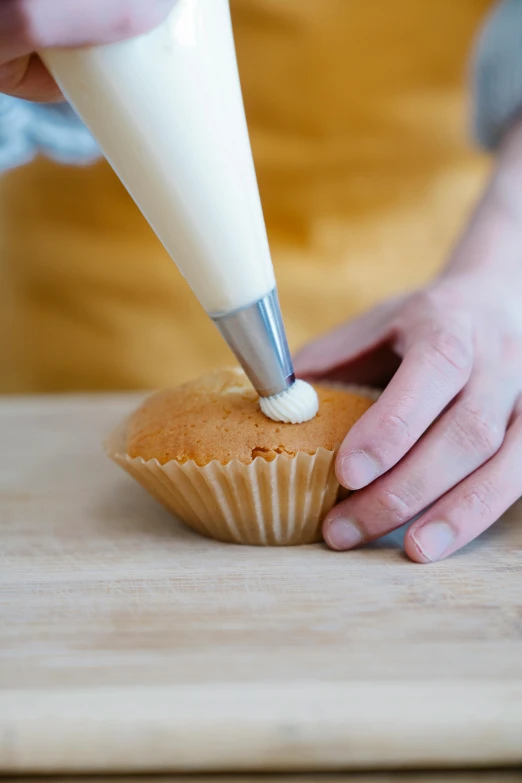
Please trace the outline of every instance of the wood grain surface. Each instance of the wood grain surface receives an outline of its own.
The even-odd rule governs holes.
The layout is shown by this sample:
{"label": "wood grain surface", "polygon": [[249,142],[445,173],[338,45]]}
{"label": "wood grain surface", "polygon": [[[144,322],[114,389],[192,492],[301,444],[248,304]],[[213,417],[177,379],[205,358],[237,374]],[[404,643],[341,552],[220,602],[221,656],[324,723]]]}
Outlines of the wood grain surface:
{"label": "wood grain surface", "polygon": [[102,455],[100,443],[104,435],[136,402],[136,396],[12,398],[0,402],[0,747],[0,770],[7,773],[283,771],[502,766],[522,763],[522,518],[517,507],[474,545],[443,563],[427,567],[410,564],[401,553],[398,537],[351,554],[330,553],[321,545],[281,550],[234,547],[203,539],[184,528]]}
{"label": "wood grain surface", "polygon": [[[69,776],[55,778],[46,776],[45,783],[519,783],[522,779],[522,772],[514,770],[474,770],[470,772],[461,771],[427,772],[367,773],[342,773],[283,775],[193,775],[141,777],[108,777],[103,775],[92,778],[81,777],[76,779]],[[3,783],[36,783],[34,778],[16,777],[4,778]]]}

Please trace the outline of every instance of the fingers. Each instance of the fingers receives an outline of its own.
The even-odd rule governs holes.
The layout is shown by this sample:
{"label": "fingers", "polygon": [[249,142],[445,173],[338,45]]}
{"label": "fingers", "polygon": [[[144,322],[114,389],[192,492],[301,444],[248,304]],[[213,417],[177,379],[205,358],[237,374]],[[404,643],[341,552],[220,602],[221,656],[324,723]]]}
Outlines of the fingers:
{"label": "fingers", "polygon": [[498,453],[482,467],[445,496],[408,530],[405,539],[405,551],[412,560],[421,563],[433,562],[445,558],[473,540],[488,528],[522,495],[522,473],[520,469],[522,458],[522,406],[519,405],[516,415],[506,434],[504,442]]}
{"label": "fingers", "polygon": [[44,101],[57,101],[63,99],[60,91],[42,62],[34,53],[49,48],[66,46],[71,47],[106,43],[136,36],[149,30],[161,23],[169,13],[175,0],[96,0],[2,0],[0,11],[0,92],[27,100]]}
{"label": "fingers", "polygon": [[94,44],[101,44],[136,36],[153,28],[165,19],[173,5],[174,0],[103,0],[2,0],[0,19],[0,53],[3,62],[48,48],[66,46],[73,47]]}
{"label": "fingers", "polygon": [[501,383],[499,378],[490,373],[474,376],[461,396],[398,465],[364,490],[355,494],[332,511],[325,522],[324,529],[325,540],[335,550],[351,548],[350,534],[357,545],[381,537],[411,520],[491,458],[501,446],[514,404],[517,388],[514,383]]}
{"label": "fingers", "polygon": [[309,344],[299,352],[295,360],[295,370],[302,377],[323,377],[330,374],[335,370],[371,351],[388,340],[390,336],[390,326],[392,318],[398,307],[398,302],[388,301],[382,305],[345,324],[326,335]]}
{"label": "fingers", "polygon": [[0,66],[0,92],[9,95],[31,101],[46,102],[57,102],[64,99],[61,92],[48,71],[38,56],[34,54],[9,61]]}
{"label": "fingers", "polygon": [[355,424],[342,445],[337,458],[336,469],[340,483],[350,489],[362,489],[397,464],[447,406],[463,388],[470,377],[473,359],[473,342],[471,328],[464,328],[461,324],[460,331],[443,328],[434,328],[418,338],[408,350],[400,367],[375,405]]}

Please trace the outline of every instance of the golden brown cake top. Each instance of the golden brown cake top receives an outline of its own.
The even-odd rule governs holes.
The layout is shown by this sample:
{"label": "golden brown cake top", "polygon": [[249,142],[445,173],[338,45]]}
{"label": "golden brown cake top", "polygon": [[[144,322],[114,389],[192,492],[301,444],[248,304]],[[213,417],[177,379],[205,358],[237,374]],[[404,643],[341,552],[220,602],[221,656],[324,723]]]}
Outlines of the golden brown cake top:
{"label": "golden brown cake top", "polygon": [[258,396],[241,370],[229,369],[216,372],[171,390],[159,392],[147,399],[130,418],[127,431],[127,453],[132,457],[141,457],[145,460],[156,458],[161,465],[173,459],[181,464],[192,460],[201,467],[216,459],[224,465],[235,458],[248,465],[258,456],[270,461],[281,453],[293,458],[298,452],[313,454],[321,447],[332,451],[340,444],[351,427],[373,403],[370,399],[351,392],[319,385],[315,387],[319,397],[319,412],[314,419],[299,425],[277,423],[266,418],[260,411]]}

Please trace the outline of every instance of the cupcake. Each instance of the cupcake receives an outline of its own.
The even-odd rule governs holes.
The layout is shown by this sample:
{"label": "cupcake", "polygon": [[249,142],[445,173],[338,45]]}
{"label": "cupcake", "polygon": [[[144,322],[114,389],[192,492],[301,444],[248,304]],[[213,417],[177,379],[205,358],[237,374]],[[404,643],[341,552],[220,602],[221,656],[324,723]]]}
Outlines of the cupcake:
{"label": "cupcake", "polygon": [[260,411],[258,398],[242,370],[227,369],[149,397],[112,435],[107,442],[107,454],[181,520],[203,535],[223,541],[251,545],[288,545],[307,544],[321,540],[321,520],[337,500],[339,489],[334,470],[334,455],[349,429],[371,405],[375,396],[368,392],[316,385],[320,410],[314,419],[299,425],[283,424],[269,420]]}

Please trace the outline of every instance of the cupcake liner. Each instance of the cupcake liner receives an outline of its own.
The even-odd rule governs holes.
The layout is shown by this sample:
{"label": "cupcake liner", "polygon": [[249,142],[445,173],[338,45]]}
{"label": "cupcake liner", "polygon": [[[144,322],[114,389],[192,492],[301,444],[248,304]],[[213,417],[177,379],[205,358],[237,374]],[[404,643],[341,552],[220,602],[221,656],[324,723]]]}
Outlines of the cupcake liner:
{"label": "cupcake liner", "polygon": [[[155,459],[132,458],[126,452],[126,421],[109,437],[105,445],[107,454],[171,512],[190,527],[205,536],[227,542],[252,545],[285,546],[314,543],[321,540],[321,524],[324,517],[337,501],[340,488],[334,468],[336,450],[318,449],[314,455],[302,452],[293,457],[278,454],[271,462],[259,456],[249,465],[233,460],[225,465],[215,460],[204,466],[198,466],[193,460],[182,464],[173,460],[162,465]],[[356,392],[368,394],[359,387]]]}
{"label": "cupcake liner", "polygon": [[140,457],[133,458],[124,452],[125,424],[111,436],[106,445],[107,455],[125,470],[152,495],[186,524],[207,537],[240,544],[280,546],[310,543],[321,540],[320,526],[323,517],[336,501],[339,486],[334,473],[334,451],[319,449],[313,456],[302,452],[292,458],[280,454],[270,462],[259,456],[248,466],[236,460],[224,465],[215,460],[202,467],[191,461],[181,464],[171,461],[162,466],[156,459],[146,461]]}

